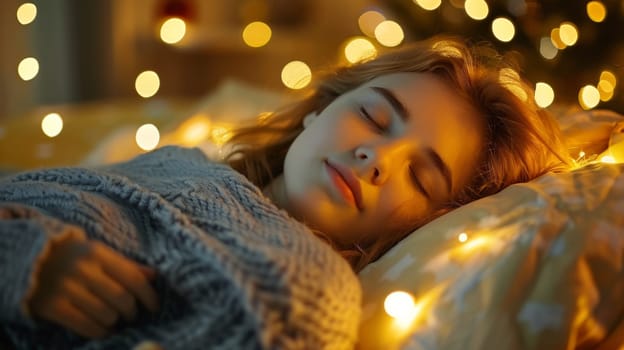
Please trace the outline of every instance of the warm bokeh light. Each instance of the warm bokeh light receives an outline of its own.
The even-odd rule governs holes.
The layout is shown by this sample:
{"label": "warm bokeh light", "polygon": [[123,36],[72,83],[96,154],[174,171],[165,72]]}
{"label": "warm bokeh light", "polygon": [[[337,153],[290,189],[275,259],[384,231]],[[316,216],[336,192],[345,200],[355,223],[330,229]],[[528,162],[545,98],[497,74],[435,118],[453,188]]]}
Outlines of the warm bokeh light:
{"label": "warm bokeh light", "polygon": [[141,97],[146,98],[152,97],[154,95],[158,92],[160,85],[160,81],[159,77],[156,72],[152,71],[144,71],[138,75],[135,81],[135,88],[137,92]]}
{"label": "warm bokeh light", "polygon": [[605,155],[599,160],[603,163],[608,163],[612,164],[616,163],[616,159],[613,156],[609,155]]}
{"label": "warm bokeh light", "polygon": [[359,27],[363,34],[364,34],[371,38],[375,37],[375,28],[382,22],[386,19],[384,15],[377,11],[371,10],[362,14],[358,19],[358,23]]}
{"label": "warm bokeh light", "polygon": [[463,232],[458,235],[458,241],[462,243],[466,242],[468,239],[468,235],[464,232]]}
{"label": "warm bokeh light", "polygon": [[45,135],[51,138],[58,136],[61,132],[63,128],[63,120],[61,116],[57,113],[50,113],[45,116],[42,120],[41,125],[42,130]]}
{"label": "warm bokeh light", "polygon": [[579,102],[582,108],[588,110],[593,108],[597,106],[600,101],[600,94],[597,88],[591,85],[586,85],[580,89],[579,94]]}
{"label": "warm bokeh light", "polygon": [[23,25],[27,25],[34,21],[37,15],[37,8],[35,4],[31,3],[24,3],[18,7],[16,14],[18,22]]}
{"label": "warm bokeh light", "polygon": [[555,96],[554,90],[549,84],[542,82],[537,82],[535,89],[535,101],[538,106],[542,108],[545,108],[549,106],[553,103]]}
{"label": "warm bokeh light", "polygon": [[561,40],[560,33],[560,28],[558,27],[553,29],[552,28],[550,38],[552,43],[557,49],[562,50],[566,48],[567,47],[565,43]]}
{"label": "warm bokeh light", "polygon": [[558,52],[558,49],[554,46],[552,41],[550,37],[542,37],[540,41],[540,46],[539,50],[541,55],[545,58],[550,60],[555,58]]}
{"label": "warm bokeh light", "polygon": [[412,0],[423,9],[431,11],[437,9],[441,4],[441,0]]}
{"label": "warm bokeh light", "polygon": [[306,87],[310,83],[312,76],[311,70],[307,64],[301,61],[294,60],[288,63],[284,66],[281,73],[281,77],[283,84],[287,87],[291,89],[300,89]]}
{"label": "warm bokeh light", "polygon": [[143,150],[148,151],[152,150],[156,148],[159,142],[160,138],[160,134],[158,128],[154,125],[149,123],[141,126],[137,129],[135,137],[136,142],[139,147]]}
{"label": "warm bokeh light", "polygon": [[565,22],[560,25],[559,30],[559,35],[561,40],[565,45],[570,46],[574,45],[578,39],[578,29],[573,23],[569,22]]}
{"label": "warm bokeh light", "polygon": [[160,29],[160,36],[162,41],[168,44],[175,44],[179,42],[183,39],[186,34],[186,24],[184,20],[180,18],[174,17],[170,18],[163,22]]}
{"label": "warm bokeh light", "polygon": [[609,82],[605,80],[600,80],[597,86],[600,96],[600,100],[604,102],[606,102],[612,99],[614,95],[614,89],[613,85]]}
{"label": "warm bokeh light", "polygon": [[367,59],[375,57],[377,53],[375,46],[367,39],[362,37],[357,37],[348,41],[345,47],[344,52],[345,58],[351,63],[355,63]]}
{"label": "warm bokeh light", "polygon": [[385,298],[384,303],[384,309],[387,314],[392,317],[398,320],[403,321],[407,321],[414,318],[418,312],[418,308],[416,303],[414,299],[411,294],[403,291],[396,291],[391,293]]}
{"label": "warm bokeh light", "polygon": [[605,20],[607,14],[607,10],[604,4],[600,1],[591,1],[587,3],[586,8],[588,17],[593,21],[598,23],[604,21],[604,18]]}
{"label": "warm bokeh light", "polygon": [[512,40],[515,35],[515,27],[512,21],[507,18],[500,17],[493,20],[491,28],[492,32],[497,39],[503,42],[508,42]]}
{"label": "warm bokeh light", "polygon": [[270,41],[272,34],[272,30],[266,23],[258,21],[250,23],[244,28],[242,35],[244,41],[248,46],[256,48],[261,47],[265,45]]}
{"label": "warm bokeh light", "polygon": [[476,20],[482,20],[487,17],[489,12],[489,8],[487,4],[484,0],[465,0],[464,8],[469,17]]}
{"label": "warm bokeh light", "polygon": [[385,20],[378,25],[375,29],[375,37],[380,44],[389,47],[394,47],[399,45],[404,39],[404,33],[402,28],[397,22],[389,20]]}
{"label": "warm bokeh light", "polygon": [[604,70],[606,71],[602,71],[600,77],[600,81],[604,81],[608,83],[612,86],[613,90],[616,87],[617,83],[617,79],[614,73],[610,72],[612,71]]}
{"label": "warm bokeh light", "polygon": [[39,71],[39,63],[36,58],[31,57],[27,57],[20,62],[18,66],[18,74],[23,81],[28,81],[36,77]]}

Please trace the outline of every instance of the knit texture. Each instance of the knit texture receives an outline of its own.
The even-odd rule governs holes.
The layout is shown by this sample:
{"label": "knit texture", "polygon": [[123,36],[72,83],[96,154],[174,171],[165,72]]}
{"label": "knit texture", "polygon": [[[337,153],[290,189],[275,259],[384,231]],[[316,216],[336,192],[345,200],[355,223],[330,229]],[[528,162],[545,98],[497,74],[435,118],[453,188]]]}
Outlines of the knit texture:
{"label": "knit texture", "polygon": [[[354,346],[360,313],[361,290],[358,280],[346,262],[326,244],[312,234],[309,229],[278,209],[246,178],[225,165],[209,161],[199,150],[174,147],[165,147],[123,163],[95,169],[73,168],[49,169],[15,175],[0,180],[0,319],[3,330],[19,349],[129,349],[145,340],[155,341],[165,349],[348,349]],[[55,325],[30,319],[20,304],[32,286],[31,276],[37,260],[50,240],[79,228],[90,238],[100,240],[131,259],[155,268],[159,272],[155,284],[161,304],[157,315],[141,312],[137,322],[119,326],[114,335],[103,340],[87,341]]]}

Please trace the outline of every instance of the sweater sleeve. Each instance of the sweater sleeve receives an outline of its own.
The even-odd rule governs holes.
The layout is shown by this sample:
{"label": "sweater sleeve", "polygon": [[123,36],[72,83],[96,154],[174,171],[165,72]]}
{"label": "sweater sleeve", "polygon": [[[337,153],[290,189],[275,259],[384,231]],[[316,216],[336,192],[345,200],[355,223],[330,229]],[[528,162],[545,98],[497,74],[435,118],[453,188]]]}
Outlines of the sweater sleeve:
{"label": "sweater sleeve", "polygon": [[47,255],[51,245],[55,242],[65,239],[73,235],[84,236],[82,230],[72,225],[66,224],[32,207],[14,203],[0,203],[0,280],[0,323],[33,324],[27,304],[30,297],[36,286],[37,276],[40,263]]}

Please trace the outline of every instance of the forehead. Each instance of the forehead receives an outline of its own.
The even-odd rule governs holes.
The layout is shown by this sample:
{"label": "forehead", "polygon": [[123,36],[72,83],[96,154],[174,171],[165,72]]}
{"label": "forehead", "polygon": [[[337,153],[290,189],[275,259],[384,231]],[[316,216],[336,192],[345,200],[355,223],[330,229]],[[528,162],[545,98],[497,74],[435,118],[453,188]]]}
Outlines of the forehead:
{"label": "forehead", "polygon": [[366,91],[375,86],[389,89],[405,107],[408,115],[404,136],[425,147],[430,147],[438,153],[442,159],[449,167],[453,175],[453,187],[457,188],[463,185],[472,174],[479,156],[480,150],[484,140],[484,118],[448,84],[431,73],[395,73],[378,77],[364,84],[360,88]]}

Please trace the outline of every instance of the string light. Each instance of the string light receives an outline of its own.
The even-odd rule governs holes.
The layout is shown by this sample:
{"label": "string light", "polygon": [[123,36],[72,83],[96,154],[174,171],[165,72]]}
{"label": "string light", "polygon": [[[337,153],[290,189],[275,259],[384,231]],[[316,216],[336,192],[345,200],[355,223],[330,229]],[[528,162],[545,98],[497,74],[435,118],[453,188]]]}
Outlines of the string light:
{"label": "string light", "polygon": [[574,24],[570,22],[563,22],[559,28],[559,36],[564,45],[573,46],[577,42],[578,38],[578,30]]}
{"label": "string light", "polygon": [[345,46],[344,53],[346,59],[351,63],[356,63],[376,56],[377,52],[375,47],[368,39],[361,37],[357,37],[349,40]]}
{"label": "string light", "polygon": [[158,92],[160,85],[160,81],[159,77],[157,73],[153,71],[144,71],[138,75],[135,81],[135,87],[136,91],[141,97],[146,98],[152,97],[154,95]]}
{"label": "string light", "polygon": [[160,134],[158,129],[155,125],[147,123],[141,126],[137,129],[135,137],[136,142],[139,147],[140,148],[145,151],[149,151],[155,149],[159,142],[160,138]]}
{"label": "string light", "polygon": [[552,104],[555,96],[553,88],[549,84],[542,82],[537,82],[535,89],[535,101],[538,106],[542,108],[546,108]]}
{"label": "string light", "polygon": [[244,29],[242,34],[243,40],[248,46],[256,48],[264,46],[270,41],[272,35],[272,31],[270,27],[265,23],[260,21],[256,21],[248,24]]}
{"label": "string light", "polygon": [[281,77],[283,84],[287,87],[291,89],[300,89],[306,87],[310,83],[312,75],[311,71],[308,65],[301,61],[296,60],[288,63],[284,66],[281,73]]}
{"label": "string light", "polygon": [[186,33],[186,23],[182,18],[174,17],[170,18],[163,22],[160,29],[160,37],[162,41],[168,44],[175,44],[181,41],[185,37]]}
{"label": "string light", "polygon": [[582,108],[586,110],[592,109],[597,106],[600,101],[600,94],[597,88],[591,85],[586,85],[579,90],[579,102]]}
{"label": "string light", "polygon": [[377,11],[371,10],[366,12],[359,16],[358,20],[358,24],[360,29],[362,33],[369,37],[374,38],[375,36],[375,28],[382,22],[386,19],[384,15]]}
{"label": "string light", "polygon": [[560,29],[558,26],[557,28],[553,28],[551,31],[551,35],[550,36],[552,44],[558,49],[561,50],[565,49],[567,47],[565,43],[561,40],[560,33]]}
{"label": "string light", "polygon": [[414,319],[420,309],[416,303],[412,295],[403,291],[395,291],[386,296],[384,303],[384,309],[387,314],[402,323],[407,323]]}
{"label": "string light", "polygon": [[394,47],[399,45],[403,41],[404,37],[404,33],[401,27],[397,22],[390,20],[386,20],[377,25],[374,31],[375,37],[380,44],[389,47]]}
{"label": "string light", "polygon": [[37,13],[37,8],[35,4],[31,3],[24,3],[18,7],[16,14],[17,19],[20,24],[25,25],[32,23],[36,19]]}
{"label": "string light", "polygon": [[422,8],[429,11],[432,11],[438,8],[441,4],[441,0],[413,0],[414,2]]}
{"label": "string light", "polygon": [[607,14],[607,10],[605,6],[602,2],[598,1],[591,1],[587,3],[586,8],[587,14],[589,18],[593,21],[597,23],[601,22],[605,19]]}
{"label": "string light", "polygon": [[463,232],[458,235],[458,241],[462,243],[466,242],[468,239],[468,235],[464,232]]}
{"label": "string light", "polygon": [[489,8],[487,4],[484,0],[465,0],[464,8],[469,17],[476,20],[482,20],[487,17],[489,12]]}
{"label": "string light", "polygon": [[491,28],[492,32],[497,39],[503,42],[508,42],[512,40],[515,35],[515,27],[512,21],[507,18],[503,17],[499,17],[493,20]]}
{"label": "string light", "polygon": [[41,125],[42,130],[45,135],[51,138],[58,136],[61,132],[63,128],[63,120],[61,116],[57,113],[50,113],[45,116],[42,120]]}
{"label": "string light", "polygon": [[37,75],[39,71],[39,63],[37,59],[32,57],[27,57],[20,61],[18,65],[18,74],[22,80],[27,81],[34,79]]}
{"label": "string light", "polygon": [[550,60],[555,58],[558,52],[558,49],[554,46],[552,41],[550,37],[542,37],[540,40],[540,46],[539,50],[541,55],[545,58]]}

